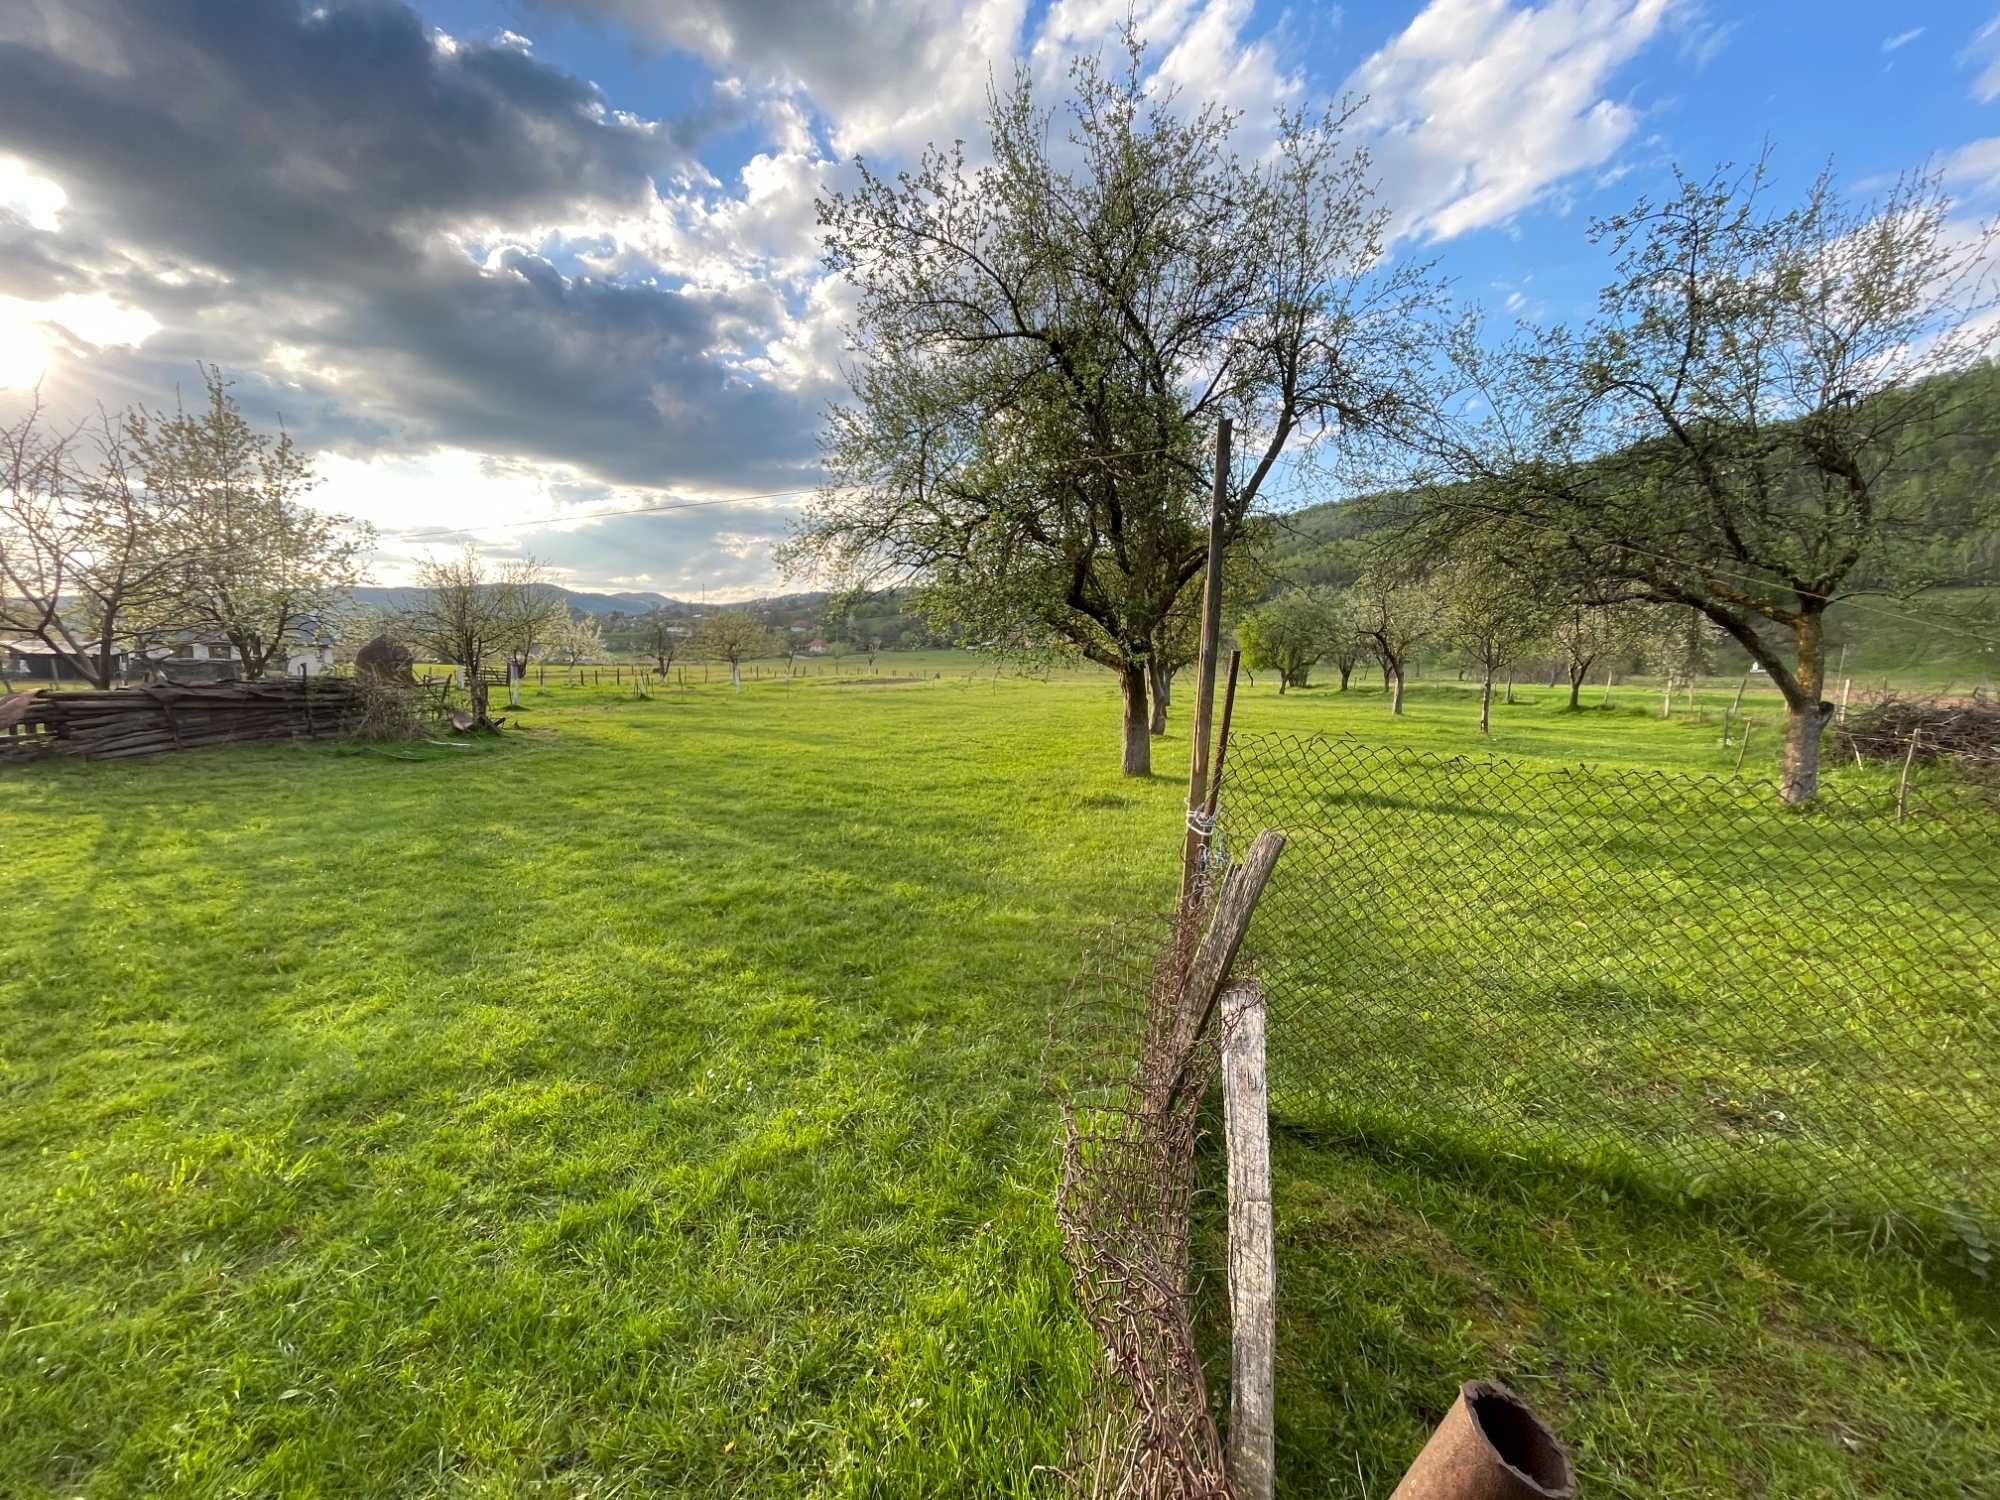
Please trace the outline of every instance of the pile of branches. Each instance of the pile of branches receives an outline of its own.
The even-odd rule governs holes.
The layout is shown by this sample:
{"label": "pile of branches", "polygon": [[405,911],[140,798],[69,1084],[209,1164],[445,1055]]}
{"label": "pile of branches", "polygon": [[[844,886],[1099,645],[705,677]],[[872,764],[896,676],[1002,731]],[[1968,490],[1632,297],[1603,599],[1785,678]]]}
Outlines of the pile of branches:
{"label": "pile of branches", "polygon": [[92,759],[128,758],[182,749],[259,742],[328,739],[346,732],[356,709],[356,686],[350,679],[283,679],[265,681],[151,685],[138,688],[39,695],[37,710],[42,724],[54,734],[56,753]]}
{"label": "pile of branches", "polygon": [[1913,697],[1891,693],[1851,711],[1836,731],[1844,753],[1863,758],[1898,762],[1913,752],[1918,761],[1955,760],[1969,767],[2000,766],[2000,702],[1975,692],[1970,698]]}

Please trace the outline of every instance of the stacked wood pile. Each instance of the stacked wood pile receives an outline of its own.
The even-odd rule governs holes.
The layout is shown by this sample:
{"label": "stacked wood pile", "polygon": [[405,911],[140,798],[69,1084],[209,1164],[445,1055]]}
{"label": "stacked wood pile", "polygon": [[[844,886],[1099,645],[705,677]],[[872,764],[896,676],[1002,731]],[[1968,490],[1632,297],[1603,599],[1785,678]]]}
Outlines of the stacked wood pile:
{"label": "stacked wood pile", "polygon": [[281,679],[205,684],[160,684],[118,690],[35,694],[20,717],[40,722],[40,740],[57,753],[93,759],[126,758],[183,749],[233,744],[334,738],[354,711],[357,688],[349,679]]}
{"label": "stacked wood pile", "polygon": [[54,745],[54,732],[44,723],[41,712],[44,695],[36,691],[22,691],[0,697],[0,759],[27,759],[46,752]]}
{"label": "stacked wood pile", "polygon": [[1850,713],[1836,731],[1845,747],[1858,756],[1887,760],[1902,760],[1914,745],[1914,757],[1923,762],[1950,756],[1969,764],[2000,762],[2000,703],[1976,693],[1968,700],[1887,695]]}

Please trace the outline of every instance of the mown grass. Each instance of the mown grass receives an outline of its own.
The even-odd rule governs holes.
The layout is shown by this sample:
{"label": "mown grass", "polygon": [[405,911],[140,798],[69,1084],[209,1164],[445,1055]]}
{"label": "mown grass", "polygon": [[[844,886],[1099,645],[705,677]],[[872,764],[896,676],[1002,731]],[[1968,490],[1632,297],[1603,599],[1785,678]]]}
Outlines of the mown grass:
{"label": "mown grass", "polygon": [[[253,749],[99,765],[44,765],[0,777],[0,834],[15,881],[0,962],[0,1494],[1027,1494],[1080,1411],[1094,1347],[1070,1309],[1051,1214],[1053,1111],[1037,1082],[1046,1019],[1092,926],[1166,901],[1175,875],[1183,703],[1153,782],[1117,777],[1114,694],[1094,678],[1027,681],[987,674],[893,686],[766,682],[659,694],[531,687],[506,739],[474,750]],[[1969,1494],[2000,1468],[1997,1303],[1944,1262],[1873,1253],[1833,1233],[1666,1199],[1555,1165],[1417,1153],[1406,1140],[1279,1141],[1283,1474],[1291,1493],[1382,1493],[1462,1377],[1501,1373],[1550,1410],[1602,1494]],[[1499,716],[1502,754],[1723,769],[1714,730],[1624,711],[1567,716],[1546,690]],[[1471,745],[1465,695],[1422,689],[1397,725],[1373,694],[1287,693],[1260,681],[1238,708],[1249,727],[1343,727],[1410,744]]]}
{"label": "mown grass", "polygon": [[1781,808],[1766,785],[1381,751],[1344,740],[1239,736],[1224,829],[1239,842],[1268,822],[1289,836],[1249,941],[1271,994],[1273,1104],[1291,1118],[1407,1132],[1441,1128],[1500,1153],[1538,1142],[1583,1156],[1615,1153],[1680,1184],[1763,1192],[1799,1206],[1940,1228],[1961,1217],[2000,1227],[2000,1113],[1990,1103],[2000,1059],[2000,818],[1956,804],[1900,823],[1876,787],[1831,788],[1809,813]]}

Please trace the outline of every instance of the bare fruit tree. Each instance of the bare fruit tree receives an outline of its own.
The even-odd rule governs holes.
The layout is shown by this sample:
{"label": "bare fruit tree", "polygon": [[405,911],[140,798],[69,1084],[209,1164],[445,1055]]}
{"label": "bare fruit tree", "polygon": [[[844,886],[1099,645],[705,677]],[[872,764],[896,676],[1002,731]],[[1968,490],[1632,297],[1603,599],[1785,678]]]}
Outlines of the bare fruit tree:
{"label": "bare fruit tree", "polygon": [[1539,636],[1546,621],[1542,610],[1517,574],[1489,560],[1472,558],[1447,563],[1433,579],[1445,629],[1451,641],[1482,674],[1479,733],[1490,736],[1494,681],[1499,672],[1514,665]]}
{"label": "bare fruit tree", "polygon": [[479,672],[483,663],[497,656],[511,659],[551,626],[552,617],[566,613],[561,597],[548,583],[546,571],[531,558],[510,559],[490,566],[471,545],[455,558],[419,562],[416,576],[423,592],[420,602],[398,615],[396,626],[428,658],[465,667],[474,716],[483,723],[488,717],[488,692]]}
{"label": "bare fruit tree", "polygon": [[743,661],[772,654],[778,647],[772,632],[755,616],[742,610],[716,610],[701,617],[691,643],[694,654],[708,659],[725,662],[729,665],[732,684],[737,692],[741,692],[741,665]]}
{"label": "bare fruit tree", "polygon": [[683,629],[674,616],[663,610],[654,610],[641,618],[639,622],[648,653],[655,659],[660,677],[663,681],[669,674],[683,643]]}
{"label": "bare fruit tree", "polygon": [[1403,714],[1407,671],[1417,649],[1436,635],[1445,622],[1438,595],[1426,578],[1383,565],[1364,573],[1353,587],[1356,629],[1368,640],[1378,659],[1390,698],[1391,714]]}

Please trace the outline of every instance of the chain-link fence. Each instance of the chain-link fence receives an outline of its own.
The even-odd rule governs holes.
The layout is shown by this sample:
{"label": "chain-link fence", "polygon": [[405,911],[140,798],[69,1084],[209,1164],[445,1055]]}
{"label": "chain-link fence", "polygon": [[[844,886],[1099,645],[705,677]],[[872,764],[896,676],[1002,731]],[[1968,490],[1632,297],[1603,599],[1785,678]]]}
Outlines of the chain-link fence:
{"label": "chain-link fence", "polygon": [[1078,1298],[1104,1349],[1098,1384],[1061,1475],[1066,1492],[1097,1500],[1229,1500],[1221,1445],[1197,1347],[1194,1319],[1204,1270],[1191,1262],[1191,1224],[1203,1103],[1218,1070],[1223,1038],[1221,1021],[1198,1028],[1186,1012],[1184,983],[1209,902],[1206,884],[1178,919],[1128,920],[1097,936],[1054,1020],[1044,1059],[1045,1079],[1063,1114],[1062,1167],[1055,1207]]}
{"label": "chain-link fence", "polygon": [[1682,1185],[1728,1185],[1846,1212],[1951,1222],[1989,1235],[2000,1209],[2000,821],[1973,801],[1898,820],[1893,794],[1826,795],[1806,810],[1783,808],[1768,782],[1530,765],[1372,747],[1349,739],[1263,734],[1233,743],[1220,810],[1221,838],[1235,846],[1267,826],[1288,835],[1287,851],[1260,905],[1247,946],[1268,993],[1273,1111],[1306,1124],[1421,1135],[1471,1149],[1542,1153],[1607,1163]]}

